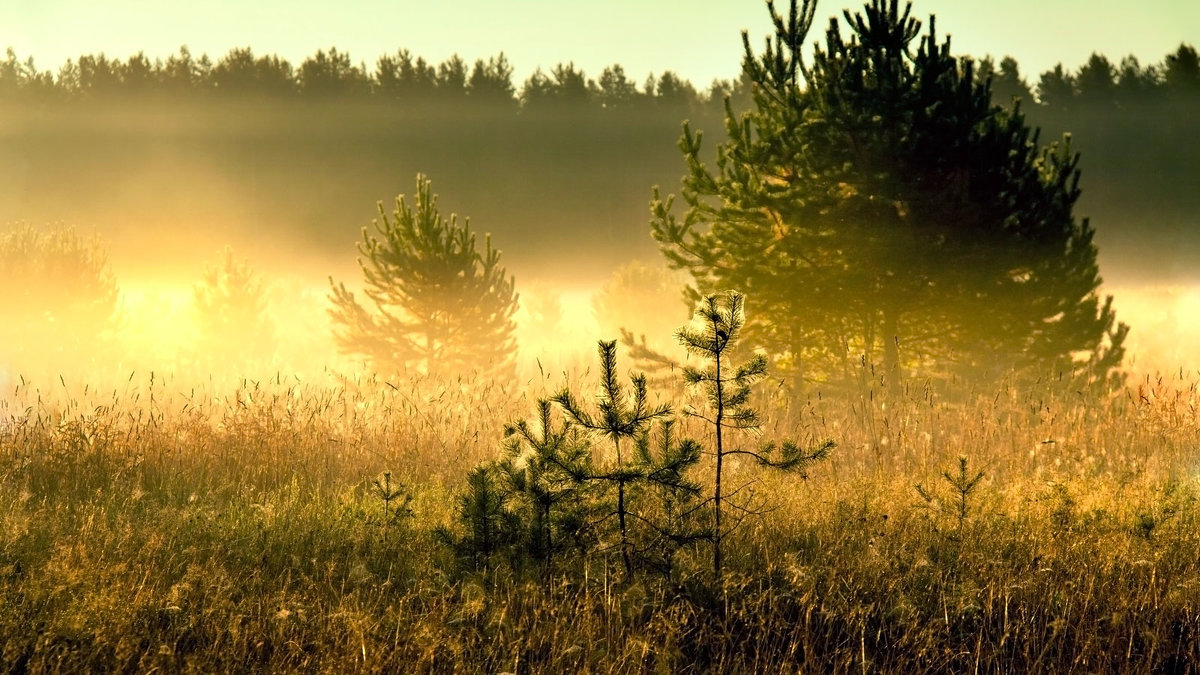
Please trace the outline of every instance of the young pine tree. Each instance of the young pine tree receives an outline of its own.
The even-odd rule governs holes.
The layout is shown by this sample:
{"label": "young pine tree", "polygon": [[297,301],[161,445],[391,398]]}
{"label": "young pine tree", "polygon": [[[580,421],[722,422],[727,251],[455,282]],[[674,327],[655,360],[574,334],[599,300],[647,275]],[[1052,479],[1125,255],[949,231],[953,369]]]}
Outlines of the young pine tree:
{"label": "young pine tree", "polygon": [[518,300],[513,279],[499,263],[500,251],[493,248],[489,234],[481,254],[467,220],[460,224],[455,216],[443,219],[437,208],[437,198],[428,179],[419,174],[412,207],[401,195],[390,220],[380,204],[374,235],[363,229],[363,241],[358,245],[368,307],[363,305],[345,285],[332,283],[332,314],[337,342],[343,351],[363,355],[381,372],[398,372],[412,368],[430,373],[453,374],[472,370],[488,376],[512,376],[515,326],[513,319]]}
{"label": "young pine tree", "polygon": [[713,426],[715,443],[715,465],[713,503],[714,515],[712,536],[714,577],[719,579],[722,572],[722,541],[729,531],[723,524],[724,508],[723,478],[726,458],[733,455],[751,456],[762,465],[786,471],[801,472],[809,465],[828,456],[834,445],[830,440],[814,450],[805,450],[789,440],[780,446],[770,443],[754,451],[730,446],[725,432],[729,430],[757,432],[761,428],[760,415],[749,404],[751,386],[766,375],[766,357],[758,353],[740,365],[730,363],[730,353],[737,344],[745,322],[743,295],[732,291],[724,294],[706,296],[698,306],[693,324],[680,329],[677,334],[682,345],[691,353],[710,362],[703,370],[686,365],[682,373],[686,382],[704,388],[708,401],[707,411],[685,410],[685,414],[701,419]]}
{"label": "young pine tree", "polygon": [[524,511],[524,542],[526,552],[543,566],[547,574],[552,568],[555,554],[570,544],[582,544],[587,535],[588,493],[584,480],[593,473],[590,446],[571,422],[565,420],[556,428],[553,421],[551,402],[543,399],[538,402],[538,415],[536,428],[523,419],[505,428],[505,457],[497,465],[519,510]]}
{"label": "young pine tree", "polygon": [[622,441],[635,440],[648,429],[654,420],[668,416],[672,412],[669,405],[651,405],[648,400],[645,375],[638,374],[631,376],[632,390],[627,393],[618,381],[616,362],[616,341],[600,341],[598,349],[601,365],[602,387],[596,414],[589,413],[567,388],[553,398],[574,423],[582,427],[602,434],[612,441],[616,463],[604,467],[600,473],[589,476],[590,480],[600,480],[617,485],[617,502],[615,514],[618,520],[619,542],[626,580],[631,580],[633,573],[633,550],[629,530],[630,513],[626,499],[628,486],[645,478],[644,468],[627,461],[622,449]]}

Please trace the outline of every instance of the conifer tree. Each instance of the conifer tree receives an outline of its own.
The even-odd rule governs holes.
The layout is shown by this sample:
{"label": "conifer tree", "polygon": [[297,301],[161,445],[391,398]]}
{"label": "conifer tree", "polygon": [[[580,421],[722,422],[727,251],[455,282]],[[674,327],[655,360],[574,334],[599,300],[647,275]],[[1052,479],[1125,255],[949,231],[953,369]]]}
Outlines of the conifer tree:
{"label": "conifer tree", "polygon": [[429,180],[419,174],[412,206],[400,195],[391,219],[380,204],[374,234],[363,228],[359,262],[365,278],[366,307],[342,284],[331,282],[335,336],[342,351],[366,356],[378,371],[388,373],[416,369],[431,373],[450,374],[475,371],[485,375],[510,377],[513,366],[516,295],[513,279],[500,264],[500,250],[493,248],[488,234],[481,254],[467,220],[460,224],[455,216],[442,218]]}
{"label": "conifer tree", "polygon": [[645,478],[645,468],[628,461],[622,447],[622,440],[635,440],[646,431],[655,420],[668,416],[672,410],[667,404],[651,405],[648,398],[645,375],[637,374],[631,376],[632,389],[627,393],[618,380],[616,365],[616,341],[600,341],[598,348],[601,365],[602,386],[596,414],[589,413],[567,388],[553,398],[574,423],[607,436],[613,445],[615,460],[599,473],[586,476],[589,480],[600,480],[615,484],[617,488],[617,501],[615,514],[618,520],[619,542],[626,581],[633,577],[633,544],[629,532],[630,511],[626,499],[628,486]]}
{"label": "conifer tree", "polygon": [[715,171],[701,160],[701,135],[685,125],[681,146],[689,168],[681,192],[687,211],[679,218],[655,190],[652,231],[672,265],[693,273],[693,298],[724,288],[739,288],[762,305],[746,334],[799,383],[805,380],[855,382],[858,363],[879,364],[893,388],[911,371],[931,378],[957,374],[996,377],[1015,371],[1035,376],[1078,369],[1082,380],[1101,379],[1120,363],[1126,327],[1116,324],[1111,300],[1101,301],[1092,228],[1071,213],[1078,194],[1078,158],[1065,143],[1042,148],[1018,107],[1010,111],[992,105],[987,79],[976,77],[972,60],[955,58],[931,26],[922,37],[919,23],[894,0],[872,0],[861,13],[844,15],[853,35],[844,38],[835,19],[809,68],[800,51],[813,18],[814,3],[793,1],[785,18],[768,2],[776,33],[760,56],[744,34],[745,68],[754,85],[754,109],[740,118],[727,106],[728,141],[718,146]]}
{"label": "conifer tree", "polygon": [[564,420],[557,428],[552,419],[552,403],[548,400],[539,400],[536,428],[523,419],[505,428],[505,458],[497,465],[510,490],[526,508],[525,548],[532,557],[541,562],[547,572],[552,568],[555,553],[573,542],[578,544],[586,535],[588,510],[585,477],[592,474],[591,448],[575,426]]}
{"label": "conifer tree", "polygon": [[100,347],[110,341],[120,319],[118,286],[109,263],[107,253],[98,237],[82,237],[70,226],[40,230],[28,225],[21,225],[0,235],[0,297],[0,370],[11,368],[13,372],[30,371],[47,364],[58,375],[66,368],[79,367],[103,358]]}
{"label": "conifer tree", "polygon": [[451,549],[464,568],[480,570],[492,566],[494,556],[511,548],[514,542],[520,540],[520,519],[509,507],[511,495],[500,483],[495,464],[490,463],[475,467],[467,474],[467,490],[457,498],[455,506],[455,517],[463,531],[462,535],[444,525],[434,530],[435,537]]}
{"label": "conifer tree", "polygon": [[193,302],[197,317],[202,349],[206,354],[224,363],[232,361],[242,367],[255,357],[270,357],[275,343],[274,325],[268,313],[267,292],[260,277],[246,261],[235,258],[231,248],[225,247],[221,262],[206,267],[203,279],[193,287]]}
{"label": "conifer tree", "polygon": [[730,530],[723,523],[724,497],[723,486],[724,464],[726,457],[739,455],[751,457],[761,465],[787,471],[801,472],[812,463],[825,458],[833,448],[833,442],[827,442],[814,450],[803,450],[791,440],[778,445],[770,443],[755,450],[730,445],[725,434],[726,430],[758,432],[761,425],[759,413],[748,404],[752,385],[763,378],[767,371],[767,359],[761,354],[756,354],[747,361],[737,366],[729,362],[730,353],[736,347],[745,324],[744,297],[736,291],[705,297],[697,308],[693,326],[686,326],[677,333],[680,342],[690,352],[708,361],[709,365],[702,370],[691,366],[684,366],[683,377],[688,384],[703,387],[708,403],[707,411],[687,410],[686,414],[700,419],[713,426],[715,445],[714,451],[715,465],[713,501],[714,518],[712,531],[714,576],[720,578],[722,570],[722,542]]}

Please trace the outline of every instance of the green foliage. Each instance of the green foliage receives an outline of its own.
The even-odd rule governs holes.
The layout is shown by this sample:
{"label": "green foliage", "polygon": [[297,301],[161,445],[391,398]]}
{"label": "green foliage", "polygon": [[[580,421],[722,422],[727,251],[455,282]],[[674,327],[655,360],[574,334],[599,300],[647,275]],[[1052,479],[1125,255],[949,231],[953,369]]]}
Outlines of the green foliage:
{"label": "green foliage", "polygon": [[1078,382],[1102,380],[1120,363],[1126,328],[1116,324],[1111,300],[1101,301],[1092,228],[1071,214],[1078,193],[1078,158],[1066,144],[1041,148],[1020,111],[992,107],[988,82],[977,77],[972,60],[952,57],[948,45],[893,3],[875,0],[859,14],[845,16],[853,36],[846,38],[835,20],[808,67],[799,52],[812,20],[812,3],[792,4],[788,17],[773,14],[777,31],[760,56],[746,44],[746,68],[755,85],[754,109],[742,116],[726,111],[727,141],[718,145],[715,171],[701,160],[701,136],[686,125],[680,145],[689,168],[680,194],[687,208],[681,218],[655,191],[653,233],[671,264],[693,274],[693,296],[736,287],[755,297],[762,309],[747,326],[747,337],[800,385],[805,381],[853,383],[860,363],[879,364],[893,389],[911,373],[941,379],[955,374],[994,379],[1015,371],[1030,378],[1079,368]]}
{"label": "green foliage", "polygon": [[492,247],[490,235],[486,236],[484,252],[479,252],[468,221],[459,225],[456,215],[447,220],[440,215],[430,181],[419,174],[412,207],[400,195],[393,217],[389,219],[380,202],[374,235],[364,228],[359,261],[365,280],[366,307],[342,284],[331,283],[332,314],[338,346],[346,352],[365,356],[377,370],[386,374],[415,370],[452,375],[474,370],[488,376],[509,377],[512,373],[514,315],[518,304],[513,279],[499,263],[500,251]]}
{"label": "green foliage", "polygon": [[616,367],[616,341],[601,341],[598,346],[601,369],[601,392],[597,402],[597,414],[589,413],[568,389],[563,389],[554,399],[572,421],[583,428],[606,436],[613,444],[615,462],[606,463],[602,473],[587,477],[615,485],[617,490],[616,510],[612,513],[618,518],[619,543],[626,579],[632,579],[634,568],[634,551],[629,532],[630,510],[626,502],[627,486],[644,478],[644,468],[626,462],[621,446],[622,440],[636,439],[646,431],[655,420],[668,416],[672,410],[667,404],[651,405],[648,400],[646,378],[643,374],[631,375],[631,390],[627,394],[619,382]]}
{"label": "green foliage", "polygon": [[925,487],[920,482],[914,486],[918,495],[929,509],[951,516],[955,521],[956,537],[961,543],[964,526],[972,512],[970,502],[985,474],[981,470],[972,475],[968,468],[968,458],[960,455],[957,465],[957,471],[944,470],[940,476],[950,489],[950,499],[943,499],[936,491]]}
{"label": "green foliage", "polygon": [[[539,400],[536,422],[520,420],[505,427],[504,455],[499,461],[486,463],[476,469],[456,512],[462,530],[471,534],[459,537],[444,529],[441,536],[456,552],[459,559],[477,567],[503,549],[514,571],[532,562],[547,576],[559,560],[564,568],[596,551],[620,550],[624,580],[631,583],[637,570],[650,568],[670,577],[675,569],[674,556],[680,548],[710,537],[698,484],[688,475],[700,461],[700,445],[693,440],[677,438],[668,405],[650,405],[644,375],[631,376],[632,389],[626,392],[616,373],[616,342],[599,343],[602,386],[596,413],[584,410],[575,396],[566,388],[551,400]],[[602,435],[612,442],[613,455],[597,459],[591,436]],[[555,403],[567,418],[556,424],[554,412]],[[655,421],[660,422],[657,435],[651,432]],[[481,533],[500,531],[503,535],[485,536]]]}
{"label": "green foliage", "polygon": [[411,508],[412,497],[402,483],[394,479],[392,471],[384,471],[372,481],[371,486],[373,495],[379,499],[382,504],[381,524],[385,527],[393,526],[403,519],[413,515]]}
{"label": "green foliage", "polygon": [[[722,543],[732,529],[722,523],[725,495],[722,481],[726,456],[747,455],[763,466],[802,474],[808,466],[827,457],[835,445],[831,440],[812,450],[803,449],[793,441],[785,441],[779,446],[768,442],[756,451],[727,446],[725,430],[757,432],[761,429],[760,413],[750,405],[751,387],[765,376],[767,369],[766,357],[757,353],[739,366],[727,362],[738,343],[745,325],[744,296],[731,290],[725,294],[707,296],[697,307],[693,325],[682,328],[677,334],[680,343],[691,353],[709,362],[703,370],[688,366],[683,369],[683,380],[690,385],[702,387],[708,401],[706,411],[686,410],[685,414],[701,419],[713,427],[715,443],[715,464],[713,500],[714,522],[712,537],[714,578],[722,576]],[[749,513],[750,509],[733,503],[734,508],[743,513]]]}
{"label": "green foliage", "polygon": [[554,425],[551,402],[542,399],[538,404],[537,428],[532,428],[525,419],[505,428],[505,457],[496,465],[526,527],[522,543],[528,556],[541,564],[548,573],[551,569],[556,552],[569,549],[588,550],[592,536],[587,520],[592,510],[585,480],[593,472],[591,447],[570,422],[565,421],[556,429]]}
{"label": "green foliage", "polygon": [[495,555],[509,549],[522,535],[519,518],[509,508],[510,494],[504,490],[497,475],[497,468],[493,465],[486,464],[475,467],[467,474],[466,492],[457,498],[455,513],[458,526],[463,533],[442,526],[435,530],[436,538],[451,549],[463,567],[481,570],[492,566]]}

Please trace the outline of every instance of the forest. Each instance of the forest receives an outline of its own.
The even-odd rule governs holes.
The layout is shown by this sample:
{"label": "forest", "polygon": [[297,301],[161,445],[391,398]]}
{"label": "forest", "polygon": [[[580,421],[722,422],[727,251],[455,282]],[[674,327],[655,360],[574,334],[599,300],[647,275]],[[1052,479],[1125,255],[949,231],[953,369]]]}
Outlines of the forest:
{"label": "forest", "polygon": [[1073,73],[1060,66],[1030,79],[1013,59],[962,55],[919,4],[872,0],[825,20],[813,2],[764,3],[775,30],[764,39],[744,33],[741,78],[698,86],[668,71],[636,81],[617,64],[591,75],[563,62],[517,83],[503,54],[469,64],[457,57],[435,64],[402,49],[367,66],[340,49],[321,50],[298,65],[242,47],[221,56],[81,56],[50,72],[11,50],[0,64],[0,520],[0,669],[9,672],[721,672],[1195,672],[1200,659],[1200,481],[1196,453],[1200,376],[1186,300],[1196,287],[1200,58],[1192,45],[1166,46],[1158,64],[1094,54]]}

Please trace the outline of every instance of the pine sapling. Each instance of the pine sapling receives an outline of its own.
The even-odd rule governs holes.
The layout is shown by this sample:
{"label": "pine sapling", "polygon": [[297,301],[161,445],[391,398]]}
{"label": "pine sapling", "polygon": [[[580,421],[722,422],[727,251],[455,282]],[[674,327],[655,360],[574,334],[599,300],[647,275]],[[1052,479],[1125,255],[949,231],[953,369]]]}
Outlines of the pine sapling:
{"label": "pine sapling", "polygon": [[724,459],[731,455],[748,455],[762,465],[782,470],[802,473],[813,462],[826,458],[834,446],[831,440],[814,449],[803,449],[794,442],[787,441],[779,445],[768,443],[756,450],[727,447],[724,431],[729,430],[757,432],[761,429],[760,415],[749,404],[751,386],[766,376],[766,357],[758,353],[737,367],[729,362],[729,353],[736,345],[745,322],[743,294],[732,291],[721,294],[709,295],[700,302],[692,326],[684,326],[676,333],[680,343],[691,353],[710,362],[703,370],[688,366],[683,367],[684,382],[702,387],[707,395],[708,409],[703,412],[692,409],[684,410],[685,414],[698,418],[712,425],[715,433],[715,468],[713,502],[713,567],[715,578],[720,579],[722,571],[722,541],[729,531],[723,524],[724,499],[723,485]]}
{"label": "pine sapling", "polygon": [[675,552],[682,546],[711,537],[711,533],[706,527],[696,526],[696,514],[703,505],[696,502],[702,487],[688,477],[688,473],[700,462],[701,445],[692,439],[677,439],[674,431],[675,421],[667,419],[657,424],[658,434],[654,438],[649,429],[637,438],[635,457],[633,463],[643,474],[642,488],[654,493],[662,510],[659,518],[653,519],[635,512],[635,517],[645,523],[657,536],[646,548],[658,548],[662,558],[655,561],[663,573],[671,577]]}
{"label": "pine sapling", "polygon": [[373,492],[383,503],[383,516],[382,521],[385,527],[391,525],[412,513],[410,506],[412,498],[406,491],[402,483],[393,480],[391,471],[384,471],[374,479],[372,484]]}
{"label": "pine sapling", "polygon": [[456,519],[466,533],[462,537],[445,527],[438,527],[434,535],[455,552],[460,561],[468,563],[472,569],[484,569],[490,566],[494,555],[512,544],[515,539],[518,528],[517,519],[508,507],[509,496],[498,483],[494,464],[483,464],[472,469],[467,475],[467,492],[458,497],[456,507]]}
{"label": "pine sapling", "polygon": [[601,341],[598,346],[601,368],[602,386],[595,415],[585,411],[581,403],[566,388],[553,398],[573,422],[586,429],[601,433],[612,441],[615,454],[615,464],[607,472],[591,475],[590,479],[615,483],[617,487],[617,505],[615,513],[618,520],[620,546],[626,581],[632,580],[633,571],[632,547],[628,529],[629,513],[626,502],[626,488],[644,476],[642,469],[626,463],[622,450],[622,439],[635,439],[645,431],[655,419],[666,417],[671,412],[670,405],[651,405],[648,400],[645,375],[637,374],[631,376],[632,390],[627,393],[618,382],[616,362],[616,341]]}
{"label": "pine sapling", "polygon": [[[949,470],[942,471],[942,478],[950,486],[952,503],[944,510],[949,512],[956,520],[956,538],[961,542],[965,524],[970,514],[970,499],[977,489],[984,476],[984,471],[978,471],[972,476],[968,469],[968,458],[961,455],[958,460],[958,470],[954,474]],[[936,494],[917,483],[914,488],[927,505],[932,508],[940,505],[940,500]]]}
{"label": "pine sapling", "polygon": [[543,399],[538,402],[538,416],[536,429],[523,419],[505,428],[505,458],[497,465],[515,498],[523,502],[530,512],[527,530],[526,548],[533,557],[542,563],[546,574],[551,570],[555,550],[563,547],[563,537],[580,539],[584,525],[584,479],[592,473],[591,448],[573,424],[565,419],[557,429],[552,419],[551,401]]}

